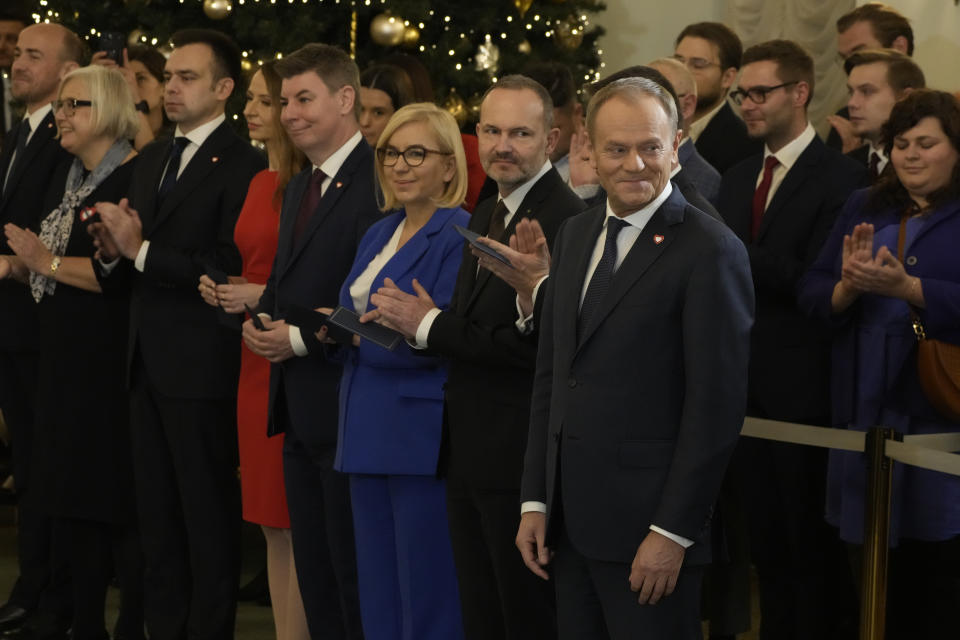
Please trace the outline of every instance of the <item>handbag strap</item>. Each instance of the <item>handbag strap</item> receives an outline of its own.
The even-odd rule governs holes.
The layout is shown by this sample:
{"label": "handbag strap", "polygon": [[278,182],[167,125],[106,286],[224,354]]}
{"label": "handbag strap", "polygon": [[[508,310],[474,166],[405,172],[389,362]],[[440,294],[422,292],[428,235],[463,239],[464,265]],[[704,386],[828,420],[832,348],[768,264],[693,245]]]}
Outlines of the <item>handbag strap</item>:
{"label": "handbag strap", "polygon": [[[898,235],[897,244],[897,258],[900,263],[903,264],[908,219],[910,218],[910,209],[901,218]],[[912,327],[919,342],[926,339],[924,328],[920,319],[913,306],[908,303]]]}

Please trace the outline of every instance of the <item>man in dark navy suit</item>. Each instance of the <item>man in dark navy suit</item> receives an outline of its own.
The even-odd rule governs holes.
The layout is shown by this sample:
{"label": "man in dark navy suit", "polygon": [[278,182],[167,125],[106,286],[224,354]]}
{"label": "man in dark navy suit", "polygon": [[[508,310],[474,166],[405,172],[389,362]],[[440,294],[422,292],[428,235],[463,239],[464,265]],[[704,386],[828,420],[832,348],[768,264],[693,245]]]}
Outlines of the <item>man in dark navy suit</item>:
{"label": "man in dark navy suit", "polygon": [[[750,136],[764,143],[763,151],[734,166],[723,176],[720,198],[720,214],[747,246],[757,300],[756,322],[752,332],[747,413],[753,417],[829,426],[830,340],[826,329],[812,322],[797,308],[796,284],[820,249],[848,195],[867,181],[865,168],[825,145],[807,120],[807,108],[814,90],[814,70],[812,58],[795,42],[776,40],[752,46],[745,52],[739,88],[730,95],[741,107]],[[845,556],[836,535],[823,521],[826,450],[748,438],[742,440],[728,479],[743,487],[752,557],[759,578],[763,638],[828,638],[850,597],[850,577],[843,574]]]}
{"label": "man in dark navy suit", "polygon": [[[17,40],[11,72],[12,96],[26,104],[25,118],[14,124],[0,155],[0,224],[12,223],[19,227],[39,231],[40,221],[47,212],[41,210],[46,188],[56,168],[71,158],[59,145],[51,104],[56,97],[61,78],[84,62],[84,45],[74,33],[59,25],[37,24],[22,30]],[[11,282],[0,282],[0,405],[10,432],[13,450],[13,474],[18,495],[18,561],[20,574],[7,603],[0,608],[0,630],[20,626],[27,613],[37,608],[41,592],[50,580],[50,522],[32,509],[28,498],[35,387],[37,383],[36,359],[38,335],[36,308],[28,289]],[[0,235],[0,254],[11,254],[5,236]],[[44,608],[55,617],[65,612],[52,612],[60,605]]]}
{"label": "man in dark navy suit", "polygon": [[380,217],[373,174],[374,154],[359,132],[359,73],[355,63],[341,49],[312,43],[285,57],[276,67],[282,79],[282,123],[295,144],[313,164],[291,180],[285,191],[277,252],[268,281],[257,310],[262,314],[266,331],[259,331],[248,320],[242,332],[249,349],[271,361],[269,433],[285,433],[283,464],[297,574],[311,636],[340,639],[362,639],[348,476],[333,470],[338,424],[337,390],[342,367],[326,359],[324,348],[314,335],[298,327],[290,317],[295,309],[336,308],[341,286],[352,265],[357,246],[367,228]]}
{"label": "man in dark navy suit", "polygon": [[236,477],[236,394],[239,370],[238,329],[220,322],[216,311],[197,295],[196,282],[209,269],[239,274],[242,261],[233,240],[233,230],[252,177],[266,166],[262,156],[234,133],[224,114],[225,104],[240,82],[240,55],[237,45],[221,32],[193,28],[173,34],[174,49],[166,63],[164,109],[176,126],[175,139],[147,145],[137,160],[126,202],[97,204],[103,223],[96,227],[102,260],[100,280],[105,292],[120,287],[131,289],[128,367],[131,390],[131,432],[139,523],[145,562],[145,621],[150,638],[169,640],[186,637],[224,640],[233,636],[239,568],[239,489]]}

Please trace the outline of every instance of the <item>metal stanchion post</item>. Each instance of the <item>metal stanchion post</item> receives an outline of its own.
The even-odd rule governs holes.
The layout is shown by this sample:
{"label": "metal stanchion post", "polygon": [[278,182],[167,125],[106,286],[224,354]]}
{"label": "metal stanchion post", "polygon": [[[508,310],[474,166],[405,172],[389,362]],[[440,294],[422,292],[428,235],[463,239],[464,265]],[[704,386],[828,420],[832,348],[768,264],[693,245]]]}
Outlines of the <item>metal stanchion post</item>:
{"label": "metal stanchion post", "polygon": [[868,479],[865,505],[860,640],[884,640],[890,517],[890,499],[893,461],[885,454],[886,441],[897,438],[897,434],[890,428],[875,427],[867,433],[866,442],[867,469]]}

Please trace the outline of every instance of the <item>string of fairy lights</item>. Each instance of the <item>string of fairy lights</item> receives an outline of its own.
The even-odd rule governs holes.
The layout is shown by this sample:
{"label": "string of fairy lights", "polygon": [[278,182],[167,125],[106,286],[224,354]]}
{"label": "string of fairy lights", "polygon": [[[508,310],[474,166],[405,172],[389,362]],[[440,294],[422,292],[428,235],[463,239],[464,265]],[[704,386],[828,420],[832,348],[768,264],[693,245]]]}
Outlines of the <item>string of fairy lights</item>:
{"label": "string of fairy lights", "polygon": [[[473,26],[459,24],[453,12],[438,12],[431,8],[422,17],[410,19],[396,15],[397,5],[384,0],[178,0],[179,4],[195,3],[201,5],[206,16],[213,20],[226,20],[240,7],[252,5],[342,5],[352,10],[347,26],[351,55],[356,56],[358,8],[382,7],[384,11],[370,19],[370,39],[378,45],[449,58],[452,69],[459,71],[469,69],[484,73],[490,82],[497,82],[500,69],[501,45],[510,45],[518,39],[517,52],[528,56],[532,50],[530,39],[552,39],[561,49],[574,50],[580,47],[591,23],[585,10],[573,10],[561,19],[532,11],[533,0],[507,0],[516,10],[516,15],[508,14],[500,29],[487,31]],[[128,44],[147,44],[157,47],[165,56],[169,54],[171,45],[137,27],[128,34]],[[252,71],[271,55],[267,52],[246,48],[241,50],[243,70]],[[423,42],[420,34],[429,27],[434,33],[439,23],[444,34],[459,34],[459,41],[453,43]],[[39,10],[32,16],[35,22],[59,21],[60,15],[49,0],[38,0]],[[597,67],[586,70],[583,76],[585,82],[598,80],[605,65],[601,59],[604,51],[597,49]],[[83,35],[88,41],[100,39],[101,31],[93,26]],[[282,52],[275,52],[272,57],[282,58]],[[564,0],[550,0],[558,4]]]}

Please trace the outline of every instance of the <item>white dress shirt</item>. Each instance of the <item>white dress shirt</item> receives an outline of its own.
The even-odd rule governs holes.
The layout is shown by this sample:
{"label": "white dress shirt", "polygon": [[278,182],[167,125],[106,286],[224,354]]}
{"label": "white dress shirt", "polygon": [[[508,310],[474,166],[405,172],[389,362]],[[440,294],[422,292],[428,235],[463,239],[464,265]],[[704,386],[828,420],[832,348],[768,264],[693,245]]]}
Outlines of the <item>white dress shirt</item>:
{"label": "white dress shirt", "polygon": [[369,301],[370,291],[376,277],[387,263],[397,253],[399,241],[405,227],[406,217],[400,222],[392,235],[380,251],[350,285],[349,292],[353,301],[355,310],[361,315],[366,311]]}
{"label": "white dress shirt", "polygon": [[[803,152],[816,136],[816,132],[809,122],[807,126],[799,136],[773,154],[765,144],[764,151],[764,164],[769,156],[775,156],[780,163],[774,167],[770,189],[768,193],[764,209],[768,206],[789,171]],[[763,169],[761,169],[754,185],[758,187],[763,177]]]}

